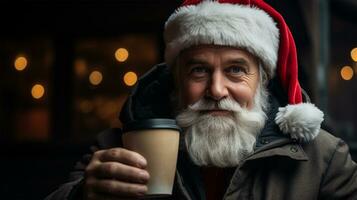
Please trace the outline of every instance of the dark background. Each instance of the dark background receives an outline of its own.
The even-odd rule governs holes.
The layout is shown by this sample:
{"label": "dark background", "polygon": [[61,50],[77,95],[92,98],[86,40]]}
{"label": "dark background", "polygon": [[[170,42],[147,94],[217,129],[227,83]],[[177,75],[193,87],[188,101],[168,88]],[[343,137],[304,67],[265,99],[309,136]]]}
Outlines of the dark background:
{"label": "dark background", "polygon": [[[181,1],[153,0],[133,0],[129,1],[100,0],[74,1],[64,0],[18,0],[16,1],[1,1],[0,6],[0,138],[1,176],[0,199],[42,199],[67,179],[69,172],[75,163],[93,142],[97,133],[109,127],[120,127],[120,122],[117,117],[122,104],[131,88],[123,83],[122,78],[127,71],[134,71],[140,76],[157,63],[162,62],[163,49],[162,32],[165,21]],[[301,83],[317,104],[322,106],[326,115],[325,123],[335,135],[342,138],[350,145],[352,156],[357,160],[356,99],[356,76],[347,82],[341,78],[340,71],[343,66],[349,65],[356,71],[356,63],[350,57],[350,51],[357,46],[357,5],[351,0],[328,0],[327,27],[327,42],[328,56],[326,66],[326,73],[322,75],[326,81],[326,85],[322,85],[327,93],[320,93],[315,72],[319,73],[317,66],[308,64],[320,59],[311,55],[317,50],[316,41],[324,37],[325,32],[312,36],[311,31],[315,26],[312,12],[319,12],[309,3],[318,1],[291,0],[287,1],[271,0],[269,2],[279,10],[290,26],[298,47]],[[42,83],[47,91],[41,99],[33,99],[29,91],[34,83]],[[89,83],[87,77],[92,70],[100,70],[103,74],[103,82],[95,87]],[[20,55],[24,55],[28,60],[28,66],[23,72],[16,71],[13,66],[14,60]],[[114,59],[115,50],[121,47],[128,49],[129,59],[121,64]],[[78,72],[77,61],[85,61],[85,69],[83,73]]]}

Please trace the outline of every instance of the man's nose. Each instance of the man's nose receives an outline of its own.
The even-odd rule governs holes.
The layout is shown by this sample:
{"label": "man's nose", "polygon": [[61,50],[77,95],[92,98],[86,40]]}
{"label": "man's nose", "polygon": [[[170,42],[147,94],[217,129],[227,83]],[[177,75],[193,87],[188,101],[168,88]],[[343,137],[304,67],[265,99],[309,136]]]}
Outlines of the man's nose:
{"label": "man's nose", "polygon": [[227,88],[225,82],[224,76],[220,73],[213,73],[207,88],[207,96],[217,101],[225,98],[228,97],[229,93]]}

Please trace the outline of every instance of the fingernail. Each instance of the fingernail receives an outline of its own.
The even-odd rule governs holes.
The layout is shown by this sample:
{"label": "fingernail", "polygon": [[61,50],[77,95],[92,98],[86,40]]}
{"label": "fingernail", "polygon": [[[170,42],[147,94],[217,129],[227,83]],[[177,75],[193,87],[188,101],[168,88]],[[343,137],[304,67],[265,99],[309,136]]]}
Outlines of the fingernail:
{"label": "fingernail", "polygon": [[140,167],[142,168],[146,167],[146,163],[147,164],[145,159],[140,159],[142,158],[138,159],[139,168]]}

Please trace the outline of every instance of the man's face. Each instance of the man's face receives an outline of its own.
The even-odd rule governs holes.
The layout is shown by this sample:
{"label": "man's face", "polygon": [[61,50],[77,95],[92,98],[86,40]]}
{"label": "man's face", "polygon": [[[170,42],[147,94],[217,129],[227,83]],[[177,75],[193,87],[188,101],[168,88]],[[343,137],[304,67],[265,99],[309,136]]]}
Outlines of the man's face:
{"label": "man's face", "polygon": [[[259,80],[259,65],[257,59],[252,55],[246,51],[240,49],[229,47],[210,45],[203,45],[191,48],[182,52],[179,57],[178,64],[181,69],[180,80],[183,80],[183,85],[182,89],[183,95],[183,101],[186,106],[194,103],[203,98],[209,98],[218,101],[228,97],[238,102],[241,107],[249,109],[253,108],[253,101]],[[210,110],[209,113],[213,115],[223,115],[227,114],[227,111],[221,110]]]}
{"label": "man's face", "polygon": [[184,132],[185,144],[187,151],[194,163],[200,166],[207,166],[211,165],[220,167],[237,166],[240,162],[254,151],[255,137],[261,131],[264,126],[266,117],[264,110],[267,104],[267,95],[266,88],[259,83],[260,76],[257,59],[245,51],[234,48],[209,45],[205,45],[186,50],[180,54],[177,63],[178,80],[183,82],[177,82],[181,101],[183,101],[183,108],[176,117],[178,124],[183,128]]}

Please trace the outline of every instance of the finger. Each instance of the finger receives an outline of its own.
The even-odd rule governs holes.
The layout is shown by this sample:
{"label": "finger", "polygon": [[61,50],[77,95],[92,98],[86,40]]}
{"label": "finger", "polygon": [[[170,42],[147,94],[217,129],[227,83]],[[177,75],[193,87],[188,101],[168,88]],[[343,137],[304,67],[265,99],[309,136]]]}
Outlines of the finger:
{"label": "finger", "polygon": [[142,184],[138,184],[128,183],[116,180],[103,179],[101,180],[97,180],[94,184],[93,190],[94,190],[99,193],[103,193],[103,194],[119,196],[132,197],[141,197],[145,195],[147,191],[147,186]]}
{"label": "finger", "polygon": [[145,158],[143,156],[136,152],[121,148],[113,148],[102,152],[99,156],[99,160],[103,162],[114,161],[126,164],[132,166],[136,166],[140,168],[146,168],[147,164],[147,162]]}
{"label": "finger", "polygon": [[120,163],[116,162],[104,162],[106,163],[102,163],[95,168],[93,172],[97,178],[103,178],[115,179],[126,182],[137,183],[147,183],[150,177],[148,172],[145,170]]}

